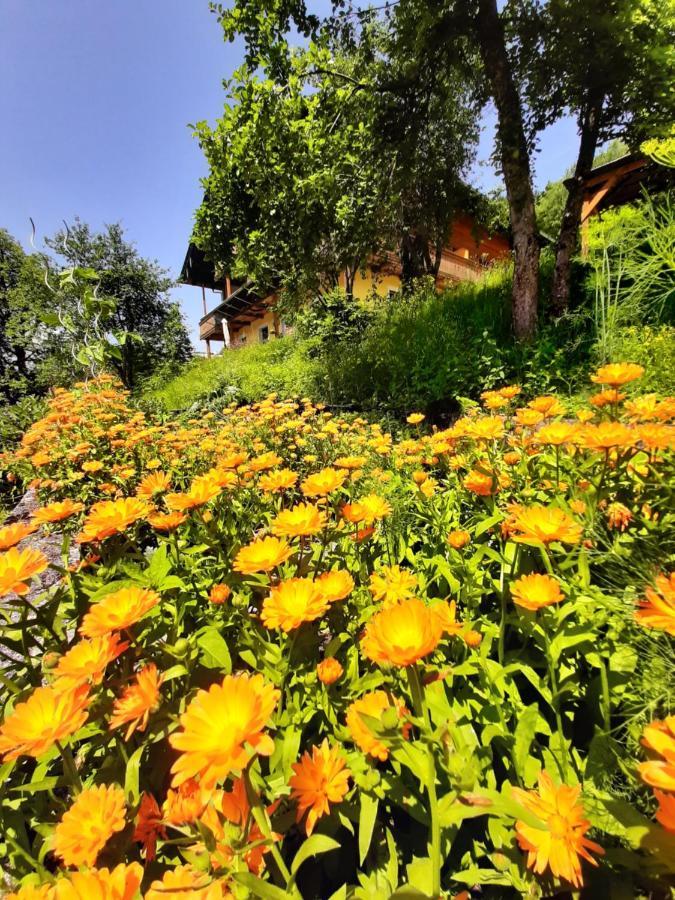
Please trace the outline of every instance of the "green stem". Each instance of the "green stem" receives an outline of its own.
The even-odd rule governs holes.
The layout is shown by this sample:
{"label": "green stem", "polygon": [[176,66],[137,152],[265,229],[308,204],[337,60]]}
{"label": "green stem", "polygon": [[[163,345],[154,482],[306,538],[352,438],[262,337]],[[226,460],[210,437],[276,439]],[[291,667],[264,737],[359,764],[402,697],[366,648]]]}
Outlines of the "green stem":
{"label": "green stem", "polygon": [[81,781],[71,752],[69,747],[62,745],[60,741],[56,741],[55,744],[60,753],[63,765],[64,774],[71,786],[75,795],[81,793],[83,789]]}
{"label": "green stem", "polygon": [[[427,788],[430,810],[430,823],[432,886],[431,896],[435,899],[441,896],[440,876],[441,872],[441,835],[436,786],[436,770],[434,754],[431,743],[427,740],[427,755],[428,765]],[[431,725],[428,711],[424,697],[424,692],[418,667],[414,664],[406,668],[414,708],[417,716],[422,719],[427,739],[430,737]]]}
{"label": "green stem", "polygon": [[551,649],[546,626],[542,618],[541,622],[542,632],[544,636],[549,679],[552,695],[552,703],[555,715],[561,753],[561,765],[563,778],[566,784],[568,783],[568,777],[567,756],[565,746],[565,741],[558,689],[558,683],[552,659]]}
{"label": "green stem", "polygon": [[603,716],[605,733],[609,735],[611,728],[611,706],[607,667],[604,658],[600,657],[600,672],[603,702]]}
{"label": "green stem", "polygon": [[252,815],[264,837],[270,842],[270,851],[289,895],[296,898],[300,897],[296,887],[291,887],[291,874],[285,863],[272,833],[268,816],[259,794],[252,785],[250,777],[250,762],[248,767],[243,771],[243,776],[246,792]]}

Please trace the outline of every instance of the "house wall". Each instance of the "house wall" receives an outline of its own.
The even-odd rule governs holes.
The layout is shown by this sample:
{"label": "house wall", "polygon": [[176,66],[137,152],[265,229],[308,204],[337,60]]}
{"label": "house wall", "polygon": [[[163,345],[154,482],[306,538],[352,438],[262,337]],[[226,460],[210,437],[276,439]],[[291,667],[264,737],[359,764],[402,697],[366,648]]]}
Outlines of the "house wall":
{"label": "house wall", "polygon": [[272,309],[267,309],[260,317],[247,324],[235,329],[229,325],[231,346],[239,346],[246,344],[258,343],[260,339],[259,330],[266,325],[269,329],[269,339],[273,340],[275,337],[274,313]]}
{"label": "house wall", "polygon": [[500,234],[489,234],[485,229],[476,227],[472,219],[468,216],[459,216],[452,224],[446,248],[468,259],[478,260],[481,256],[485,256],[490,260],[497,260],[507,258],[510,253],[510,246],[507,238]]}
{"label": "house wall", "polygon": [[[358,271],[354,279],[353,290],[353,295],[356,299],[361,300],[365,299],[370,295],[373,290],[380,296],[386,296],[390,290],[399,291],[401,284],[400,278],[396,274],[379,272],[373,273],[368,266],[363,274]],[[344,289],[345,281],[344,276],[340,276],[340,286]]]}

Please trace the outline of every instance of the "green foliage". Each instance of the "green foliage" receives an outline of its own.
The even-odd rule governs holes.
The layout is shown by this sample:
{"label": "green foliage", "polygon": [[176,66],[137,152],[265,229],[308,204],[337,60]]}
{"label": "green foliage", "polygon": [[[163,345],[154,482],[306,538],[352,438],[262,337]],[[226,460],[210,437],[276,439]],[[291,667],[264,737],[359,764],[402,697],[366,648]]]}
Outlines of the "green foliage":
{"label": "green foliage", "polygon": [[151,404],[155,403],[168,410],[186,409],[196,404],[202,405],[214,402],[237,400],[252,401],[259,400],[274,391],[285,397],[294,396],[313,395],[320,364],[309,356],[314,346],[313,341],[300,341],[290,336],[263,344],[253,344],[234,351],[226,350],[209,360],[197,359],[188,364],[181,373],[168,382],[148,381],[143,401]]}
{"label": "green foliage", "polygon": [[646,373],[642,381],[642,388],[646,391],[654,391],[670,396],[675,395],[675,327],[667,324],[661,325],[634,325],[617,330],[612,339],[613,359],[633,361],[645,367]]}

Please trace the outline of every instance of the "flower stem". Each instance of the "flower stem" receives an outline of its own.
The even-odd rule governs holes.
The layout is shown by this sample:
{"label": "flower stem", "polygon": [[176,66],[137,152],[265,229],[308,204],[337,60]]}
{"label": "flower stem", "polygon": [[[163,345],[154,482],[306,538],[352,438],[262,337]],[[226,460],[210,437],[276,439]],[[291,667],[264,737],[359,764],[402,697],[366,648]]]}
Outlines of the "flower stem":
{"label": "flower stem", "polygon": [[270,843],[270,851],[274,859],[275,863],[290,896],[299,898],[298,889],[290,887],[291,879],[291,874],[285,863],[272,833],[268,816],[259,794],[252,785],[250,777],[250,770],[251,762],[243,773],[245,788],[252,815],[262,834]]}
{"label": "flower stem", "polygon": [[560,704],[557,677],[553,663],[550,644],[546,625],[542,619],[541,625],[544,638],[550,685],[552,696],[552,703],[556,720],[556,725],[559,737],[562,773],[565,783],[568,783],[568,776],[567,757]]}
{"label": "flower stem", "polygon": [[73,790],[76,795],[82,792],[83,788],[72,754],[69,747],[62,745],[60,741],[56,741],[55,744],[59,751],[62,760],[64,773]]}
{"label": "flower stem", "polygon": [[[430,810],[430,823],[432,886],[431,896],[435,899],[441,896],[440,876],[441,872],[441,836],[436,787],[436,768],[434,754],[431,743],[427,741],[427,757],[428,763],[427,788]],[[422,719],[427,738],[432,730],[430,720],[424,697],[424,692],[418,667],[414,664],[407,667],[407,672],[414,710],[417,716]]]}

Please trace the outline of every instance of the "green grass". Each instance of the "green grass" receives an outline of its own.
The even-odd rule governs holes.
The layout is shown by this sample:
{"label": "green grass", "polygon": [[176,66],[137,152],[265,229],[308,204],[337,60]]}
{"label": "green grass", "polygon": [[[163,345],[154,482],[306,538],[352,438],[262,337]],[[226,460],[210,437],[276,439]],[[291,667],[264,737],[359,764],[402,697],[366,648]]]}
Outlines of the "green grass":
{"label": "green grass", "polygon": [[255,344],[235,350],[226,350],[210,359],[197,359],[188,364],[181,373],[164,384],[146,389],[143,396],[144,401],[157,404],[169,411],[181,411],[216,396],[230,397],[244,402],[254,402],[276,391],[282,397],[314,395],[320,363],[309,356],[312,341],[301,341],[291,335],[283,339],[263,344]]}

